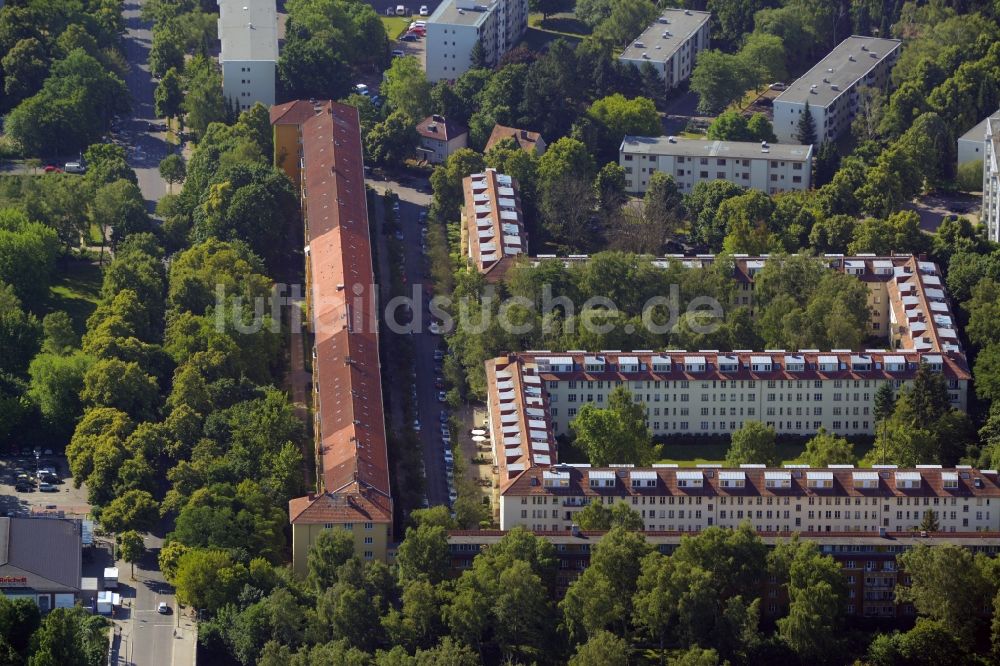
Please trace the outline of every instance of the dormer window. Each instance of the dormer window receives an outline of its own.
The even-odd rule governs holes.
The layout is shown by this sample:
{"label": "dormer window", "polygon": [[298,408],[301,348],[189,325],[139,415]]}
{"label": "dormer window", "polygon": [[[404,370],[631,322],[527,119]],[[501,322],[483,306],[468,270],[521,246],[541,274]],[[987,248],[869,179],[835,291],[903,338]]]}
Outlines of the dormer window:
{"label": "dormer window", "polygon": [[739,471],[726,471],[719,471],[720,487],[727,488],[745,488],[745,472]]}
{"label": "dormer window", "polygon": [[895,480],[897,489],[917,489],[921,487],[921,481],[922,481],[920,472],[905,472],[897,471],[895,474]]}

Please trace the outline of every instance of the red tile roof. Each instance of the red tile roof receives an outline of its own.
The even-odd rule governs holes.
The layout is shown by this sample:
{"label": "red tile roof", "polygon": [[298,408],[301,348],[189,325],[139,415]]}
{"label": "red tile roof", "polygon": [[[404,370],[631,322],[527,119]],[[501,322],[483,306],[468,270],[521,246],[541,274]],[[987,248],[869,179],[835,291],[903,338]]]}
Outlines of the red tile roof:
{"label": "red tile roof", "polygon": [[456,121],[452,121],[443,116],[437,115],[432,115],[424,119],[416,125],[416,130],[419,135],[426,138],[450,141],[468,132],[468,129]]}
{"label": "red tile roof", "polygon": [[522,129],[496,124],[493,129],[485,147],[484,152],[488,151],[495,145],[504,139],[511,138],[521,148],[526,151],[539,154],[544,150],[545,142],[541,137],[540,133]]}
{"label": "red tile roof", "polygon": [[288,122],[290,118],[299,118],[303,150],[302,197],[307,233],[310,283],[309,308],[314,338],[313,379],[322,490],[333,497],[304,504],[308,498],[293,499],[289,508],[293,521],[330,522],[311,518],[315,514],[324,516],[337,507],[338,512],[357,510],[358,517],[379,514],[378,520],[391,520],[392,514],[378,347],[378,326],[374,296],[375,283],[371,253],[358,112],[354,107],[327,101],[317,104],[299,101],[271,113],[276,122]]}

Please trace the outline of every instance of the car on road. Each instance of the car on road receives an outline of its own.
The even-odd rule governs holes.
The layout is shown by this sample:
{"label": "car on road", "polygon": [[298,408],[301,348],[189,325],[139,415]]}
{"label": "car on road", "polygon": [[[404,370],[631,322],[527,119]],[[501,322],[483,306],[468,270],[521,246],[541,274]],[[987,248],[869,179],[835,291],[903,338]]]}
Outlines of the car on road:
{"label": "car on road", "polygon": [[457,500],[457,494],[454,489],[450,489],[452,490],[449,490],[449,500],[452,504],[453,503]]}
{"label": "car on road", "polygon": [[86,167],[79,162],[67,162],[64,166],[64,170],[66,173],[77,174],[82,174],[86,172]]}
{"label": "car on road", "polygon": [[444,459],[447,461],[453,461],[453,455],[450,449],[446,448],[445,450],[444,448]]}
{"label": "car on road", "polygon": [[58,488],[50,483],[41,483],[38,488],[40,492],[58,492]]}
{"label": "car on road", "polygon": [[34,486],[26,482],[18,482],[15,486],[15,491],[22,493],[34,492]]}
{"label": "car on road", "polygon": [[769,89],[778,91],[785,90],[786,84],[782,82],[777,82],[770,84]]}
{"label": "car on road", "polygon": [[48,165],[43,168],[44,173],[63,173],[62,169],[54,165]]}
{"label": "car on road", "polygon": [[433,357],[435,361],[439,361],[443,360],[444,356],[444,352],[442,350],[438,349],[433,352]]}
{"label": "car on road", "polygon": [[439,335],[441,332],[441,325],[436,322],[432,322],[429,326],[429,332],[434,335]]}
{"label": "car on road", "polygon": [[400,41],[405,41],[410,42],[417,41],[418,37],[414,34],[409,32],[400,37]]}
{"label": "car on road", "polygon": [[404,237],[402,230],[396,230],[395,234],[395,238],[401,241],[405,238]]}
{"label": "car on road", "polygon": [[421,210],[418,215],[418,223],[421,225],[426,225],[427,221],[427,210]]}
{"label": "car on road", "polygon": [[393,58],[400,58],[405,56],[405,55],[404,51],[397,49],[393,50],[392,50],[391,54]]}
{"label": "car on road", "polygon": [[445,391],[439,391],[437,395],[437,400],[442,403],[446,402],[447,398]]}
{"label": "car on road", "polygon": [[157,613],[166,615],[170,614],[171,610],[169,605],[165,602],[159,602],[157,605]]}
{"label": "car on road", "polygon": [[439,389],[443,389],[445,388],[445,384],[442,378],[440,377],[436,377],[434,383],[435,388]]}
{"label": "car on road", "polygon": [[369,96],[369,90],[368,85],[361,83],[355,85],[354,89],[356,93],[365,96]]}
{"label": "car on road", "polygon": [[421,431],[421,425],[419,420],[414,420],[413,423],[413,429],[416,433]]}
{"label": "car on road", "polygon": [[419,15],[422,16],[428,16],[429,14],[429,9],[427,5],[421,5],[419,9]]}

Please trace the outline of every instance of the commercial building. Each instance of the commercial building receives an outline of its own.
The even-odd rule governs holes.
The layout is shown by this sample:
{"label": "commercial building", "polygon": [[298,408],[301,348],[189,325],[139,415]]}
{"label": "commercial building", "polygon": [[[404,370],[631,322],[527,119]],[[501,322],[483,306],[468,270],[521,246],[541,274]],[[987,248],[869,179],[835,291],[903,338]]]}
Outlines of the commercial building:
{"label": "commercial building", "polygon": [[983,171],[983,199],[981,215],[981,221],[986,227],[989,239],[994,242],[1000,242],[1000,120],[987,119],[984,149],[985,149]]}
{"label": "commercial building", "polygon": [[662,10],[660,17],[630,44],[625,49],[620,56],[620,61],[630,63],[640,68],[646,63],[650,63],[664,80],[667,91],[671,90],[690,78],[698,53],[710,47],[710,12],[676,9]]}
{"label": "commercial building", "polygon": [[219,59],[223,80],[223,92],[228,101],[239,110],[247,109],[259,102],[269,107],[275,103],[275,89],[276,63],[278,59],[277,18],[275,0],[218,0],[219,7],[218,34],[221,44]]}
{"label": "commercial building", "polygon": [[308,323],[314,342],[312,355],[314,435],[318,474],[318,491],[290,501],[289,511],[292,528],[293,568],[300,575],[306,573],[307,552],[320,532],[338,527],[354,534],[356,552],[365,559],[385,559],[392,532],[393,504],[390,490],[378,343],[378,325],[374,294],[375,284],[369,233],[359,117],[356,108],[330,101],[315,103],[302,100],[274,107],[271,111],[277,165],[287,170],[300,166],[294,180],[300,188],[305,230]]}
{"label": "commercial building", "polygon": [[817,64],[780,94],[773,102],[773,125],[775,134],[781,143],[796,143],[799,122],[807,103],[815,123],[818,144],[835,139],[851,125],[858,108],[858,89],[862,87],[883,88],[888,84],[888,75],[898,56],[901,44],[899,40],[857,36],[847,38]]}
{"label": "commercial building", "polygon": [[1000,121],[1000,110],[979,122],[971,129],[957,139],[957,164],[960,166],[969,162],[982,161],[984,158],[986,148],[985,144],[986,126],[988,120],[992,120],[996,122]]}
{"label": "commercial building", "polygon": [[417,149],[418,155],[430,163],[437,164],[444,163],[452,153],[467,146],[468,129],[455,121],[450,121],[443,116],[435,114],[426,118],[416,125],[416,130],[420,138],[420,144]]}
{"label": "commercial building", "polygon": [[673,177],[682,192],[691,192],[696,183],[722,180],[771,194],[785,191],[809,189],[812,159],[812,146],[793,144],[774,144],[751,142],[694,140],[674,137],[652,137],[626,136],[620,147],[620,164],[626,171],[626,191],[643,195],[654,172],[661,171]]}
{"label": "commercial building", "polygon": [[472,66],[472,51],[477,42],[481,43],[486,64],[491,67],[497,65],[503,55],[510,51],[527,30],[528,22],[528,0],[493,0],[478,4],[475,0],[444,0],[427,20],[425,44],[425,68],[427,77],[431,82],[456,79]]}
{"label": "commercial building", "polygon": [[485,275],[487,280],[493,282],[500,280],[518,257],[529,250],[516,183],[509,175],[501,174],[491,168],[482,173],[474,174],[463,179],[464,204],[462,211],[462,244],[470,265]]}
{"label": "commercial building", "polygon": [[532,153],[536,156],[541,156],[545,152],[547,145],[543,137],[537,132],[496,124],[493,129],[485,147],[484,152],[489,152],[489,150],[501,141],[505,139],[510,139],[523,150],[527,152]]}
{"label": "commercial building", "polygon": [[[823,428],[837,436],[874,434],[873,397],[884,383],[898,390],[911,383],[922,363],[943,375],[952,407],[965,411],[970,375],[936,264],[910,256],[887,257],[827,255],[821,259],[829,269],[857,276],[869,289],[870,335],[887,339],[887,349],[845,350],[686,351],[610,350],[552,352],[544,350],[513,353],[486,362],[487,420],[501,490],[531,468],[545,468],[557,463],[556,436],[568,433],[570,424],[583,404],[605,405],[613,388],[626,387],[645,408],[647,426],[654,435],[729,435],[749,421],[762,421],[781,434],[808,436]],[[734,257],[735,303],[753,308],[753,277],[776,257]],[[706,266],[717,260],[709,254],[701,257],[653,259],[661,267],[678,260],[688,267]]]}
{"label": "commercial building", "polygon": [[[869,618],[887,619],[896,618],[914,620],[916,615],[913,604],[895,604],[895,590],[897,586],[908,586],[913,582],[897,561],[900,555],[921,545],[952,545],[969,549],[972,553],[996,557],[1000,551],[1000,533],[951,533],[889,532],[882,534],[841,532],[821,533],[798,533],[798,539],[815,543],[821,554],[831,556],[841,567],[846,587],[846,615],[860,619]],[[589,566],[592,550],[602,539],[604,533],[575,530],[536,532],[537,536],[552,543],[558,564],[556,575],[556,594],[561,597],[569,585]],[[471,567],[476,554],[500,541],[506,532],[494,530],[454,531],[448,535],[452,572],[456,575]],[[773,618],[787,614],[788,599],[784,581],[764,576],[760,582],[761,612]],[[677,549],[686,533],[651,531],[643,535],[649,545],[665,555],[670,555]],[[789,540],[796,535],[789,533],[764,532],[758,535],[769,549]]]}
{"label": "commercial building", "polygon": [[10,598],[28,598],[34,601],[43,612],[56,608],[75,606],[82,587],[82,533],[81,522],[77,520],[49,518],[19,518],[1,517],[0,522],[0,594]]}

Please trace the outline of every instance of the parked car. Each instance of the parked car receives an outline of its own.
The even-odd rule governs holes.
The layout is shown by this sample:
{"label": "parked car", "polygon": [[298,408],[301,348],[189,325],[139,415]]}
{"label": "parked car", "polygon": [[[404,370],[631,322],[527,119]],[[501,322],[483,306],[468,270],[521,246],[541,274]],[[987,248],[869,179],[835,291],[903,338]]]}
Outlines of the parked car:
{"label": "parked car", "polygon": [[414,42],[418,40],[418,36],[409,32],[400,37],[400,41]]}
{"label": "parked car", "polygon": [[170,614],[171,610],[169,605],[165,602],[159,602],[157,606],[157,612],[160,614]]}
{"label": "parked car", "polygon": [[34,485],[22,481],[15,484],[15,490],[22,493],[31,492],[34,490]]}
{"label": "parked car", "polygon": [[86,167],[78,162],[68,162],[64,164],[64,169],[66,173],[78,174],[82,174],[86,172]]}
{"label": "parked car", "polygon": [[439,389],[443,389],[445,388],[445,384],[442,378],[440,377],[436,377],[434,383],[435,388]]}
{"label": "parked car", "polygon": [[421,426],[420,421],[415,419],[413,422],[413,429],[416,433],[421,431]]}
{"label": "parked car", "polygon": [[428,16],[429,14],[429,9],[427,5],[421,5],[419,9],[419,15],[422,16]]}
{"label": "parked car", "polygon": [[435,361],[439,361],[443,360],[444,354],[443,350],[438,349],[433,352],[433,357]]}
{"label": "parked car", "polygon": [[397,16],[402,16],[406,15],[406,9],[404,5],[397,5],[395,9],[395,12]]}
{"label": "parked car", "polygon": [[405,238],[404,237],[402,230],[397,229],[395,233],[395,238],[401,241]]}
{"label": "parked car", "polygon": [[369,96],[369,90],[368,85],[361,83],[355,85],[354,89],[356,93],[365,96]]}
{"label": "parked car", "polygon": [[63,173],[62,169],[54,165],[48,165],[43,168],[44,173]]}
{"label": "parked car", "polygon": [[439,335],[441,332],[441,326],[436,322],[432,322],[429,326],[429,332],[434,335]]}
{"label": "parked car", "polygon": [[437,397],[438,401],[442,403],[446,402],[447,398],[445,391],[439,391]]}
{"label": "parked car", "polygon": [[44,492],[57,492],[59,488],[49,483],[43,483],[39,485],[39,491]]}
{"label": "parked car", "polygon": [[397,49],[393,50],[392,50],[391,54],[393,58],[397,58],[404,57],[405,55],[404,51]]}
{"label": "parked car", "polygon": [[769,85],[770,89],[780,91],[786,89],[786,84],[782,82],[776,82]]}

